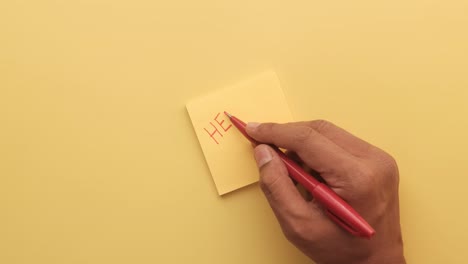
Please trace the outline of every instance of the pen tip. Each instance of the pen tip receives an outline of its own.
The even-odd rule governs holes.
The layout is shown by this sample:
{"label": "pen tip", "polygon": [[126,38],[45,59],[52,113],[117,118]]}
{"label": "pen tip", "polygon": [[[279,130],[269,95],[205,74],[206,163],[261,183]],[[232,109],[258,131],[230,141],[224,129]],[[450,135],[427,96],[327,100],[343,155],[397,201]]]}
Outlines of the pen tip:
{"label": "pen tip", "polygon": [[232,115],[225,111],[224,112],[225,116],[226,114],[230,119],[232,116]]}

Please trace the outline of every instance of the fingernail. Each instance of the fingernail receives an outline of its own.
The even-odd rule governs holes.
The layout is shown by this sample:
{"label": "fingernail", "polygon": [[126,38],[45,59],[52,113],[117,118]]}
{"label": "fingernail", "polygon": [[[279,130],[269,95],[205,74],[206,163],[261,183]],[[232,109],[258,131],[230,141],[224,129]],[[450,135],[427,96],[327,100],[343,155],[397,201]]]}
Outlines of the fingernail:
{"label": "fingernail", "polygon": [[272,156],[270,151],[266,145],[260,145],[256,147],[254,151],[254,156],[257,163],[258,168],[260,168],[272,160]]}
{"label": "fingernail", "polygon": [[248,131],[252,131],[256,129],[260,124],[261,123],[255,122],[249,122],[248,124],[247,122],[246,129]]}

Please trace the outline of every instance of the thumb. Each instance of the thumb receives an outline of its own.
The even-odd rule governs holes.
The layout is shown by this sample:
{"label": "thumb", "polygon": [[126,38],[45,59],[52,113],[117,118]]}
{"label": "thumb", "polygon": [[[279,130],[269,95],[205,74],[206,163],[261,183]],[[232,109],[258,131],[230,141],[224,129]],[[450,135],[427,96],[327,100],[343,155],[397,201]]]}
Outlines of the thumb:
{"label": "thumb", "polygon": [[284,221],[291,224],[295,219],[302,219],[310,214],[311,207],[308,204],[303,198],[292,181],[288,176],[288,172],[284,164],[276,152],[270,147],[268,145],[260,144],[254,149],[254,156],[260,171],[260,186],[276,216],[280,222]]}

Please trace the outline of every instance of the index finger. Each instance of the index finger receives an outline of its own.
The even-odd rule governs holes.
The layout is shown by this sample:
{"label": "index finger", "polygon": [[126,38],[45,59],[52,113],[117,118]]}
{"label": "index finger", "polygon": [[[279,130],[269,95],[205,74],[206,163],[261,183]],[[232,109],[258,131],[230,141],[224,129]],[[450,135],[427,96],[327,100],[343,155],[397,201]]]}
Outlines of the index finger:
{"label": "index finger", "polygon": [[306,126],[310,127],[319,133],[323,135],[336,144],[348,152],[355,156],[360,157],[365,157],[372,154],[373,150],[375,147],[369,143],[354,135],[340,127],[328,121],[324,120],[314,120],[310,121],[306,121],[294,123],[289,124],[301,126]]}
{"label": "index finger", "polygon": [[329,184],[335,187],[339,187],[340,183],[358,165],[355,157],[333,142],[326,137],[316,131],[312,127],[288,123],[286,124],[267,123],[259,124],[253,124],[249,123],[246,128],[247,133],[253,138],[263,143],[273,144],[281,148],[295,151],[308,166],[319,173]]}

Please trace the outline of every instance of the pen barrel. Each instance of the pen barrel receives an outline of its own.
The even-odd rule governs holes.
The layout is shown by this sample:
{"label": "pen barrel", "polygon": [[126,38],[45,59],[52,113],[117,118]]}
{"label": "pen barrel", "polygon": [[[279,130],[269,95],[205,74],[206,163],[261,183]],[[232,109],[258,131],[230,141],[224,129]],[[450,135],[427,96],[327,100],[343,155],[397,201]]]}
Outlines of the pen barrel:
{"label": "pen barrel", "polygon": [[276,147],[272,145],[272,147],[278,154],[281,159],[285,165],[288,171],[290,177],[299,183],[311,192],[318,186],[320,182],[313,177],[307,174],[303,169],[303,168],[289,158],[286,154]]}
{"label": "pen barrel", "polygon": [[348,231],[356,235],[369,238],[374,235],[375,231],[354,209],[339,196],[327,186],[322,183],[320,183],[312,190],[311,195],[318,201],[326,208],[331,219]]}
{"label": "pen barrel", "polygon": [[231,123],[242,133],[245,138],[246,138],[252,143],[256,145],[259,143],[248,135],[245,129],[246,125],[245,123],[236,117],[235,116],[231,116],[230,119]]}

